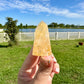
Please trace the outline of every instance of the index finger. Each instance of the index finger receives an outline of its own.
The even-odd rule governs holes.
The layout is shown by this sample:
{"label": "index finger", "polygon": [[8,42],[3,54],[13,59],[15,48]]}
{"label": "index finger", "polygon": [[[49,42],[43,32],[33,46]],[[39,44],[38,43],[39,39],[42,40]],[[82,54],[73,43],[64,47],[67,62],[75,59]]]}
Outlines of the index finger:
{"label": "index finger", "polygon": [[37,64],[39,60],[39,56],[33,56],[32,54],[33,48],[32,48],[29,53],[26,59],[23,64],[21,69],[24,70],[31,69]]}

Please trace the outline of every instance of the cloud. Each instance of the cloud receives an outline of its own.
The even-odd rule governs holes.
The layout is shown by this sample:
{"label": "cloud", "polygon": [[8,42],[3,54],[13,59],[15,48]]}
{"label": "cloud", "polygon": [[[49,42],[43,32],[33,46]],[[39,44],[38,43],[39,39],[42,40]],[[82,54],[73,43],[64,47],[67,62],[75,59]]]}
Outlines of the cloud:
{"label": "cloud", "polygon": [[0,11],[4,10],[8,8],[8,5],[6,8],[6,1],[4,1],[0,0]]}
{"label": "cloud", "polygon": [[84,10],[80,10],[77,12],[84,13]]}
{"label": "cloud", "polygon": [[83,16],[84,14],[84,2],[80,2],[82,3],[78,3],[77,5],[70,7],[74,9],[74,7],[77,11],[77,12],[82,14]]}
{"label": "cloud", "polygon": [[18,9],[23,13],[27,13],[27,11],[32,11],[38,13],[47,12],[45,13],[51,14],[63,16],[68,17],[76,18],[83,17],[83,15],[78,13],[71,12],[67,9],[61,9],[54,7],[49,6],[45,6],[39,3],[30,3],[25,1],[17,0],[12,0],[14,1],[10,0],[9,1],[7,0],[0,0],[0,11],[10,9]]}
{"label": "cloud", "polygon": [[78,7],[80,7],[82,9],[84,9],[84,2],[80,3],[79,2]]}
{"label": "cloud", "polygon": [[40,4],[44,5],[48,7],[50,4],[50,0],[32,0],[33,3],[42,3]]}
{"label": "cloud", "polygon": [[37,1],[46,2],[51,0],[31,0],[33,1]]}

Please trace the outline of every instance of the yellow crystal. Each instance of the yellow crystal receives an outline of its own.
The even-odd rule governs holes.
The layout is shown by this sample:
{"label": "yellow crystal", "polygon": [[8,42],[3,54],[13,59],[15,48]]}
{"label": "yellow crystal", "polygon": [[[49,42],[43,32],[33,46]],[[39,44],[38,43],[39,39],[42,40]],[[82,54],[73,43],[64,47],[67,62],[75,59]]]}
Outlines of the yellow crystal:
{"label": "yellow crystal", "polygon": [[47,24],[42,21],[43,22],[40,22],[35,31],[35,33],[34,38],[35,36],[34,40],[33,49],[33,53],[31,53],[35,56],[48,56],[52,55],[51,47],[50,42],[49,35],[48,28]]}

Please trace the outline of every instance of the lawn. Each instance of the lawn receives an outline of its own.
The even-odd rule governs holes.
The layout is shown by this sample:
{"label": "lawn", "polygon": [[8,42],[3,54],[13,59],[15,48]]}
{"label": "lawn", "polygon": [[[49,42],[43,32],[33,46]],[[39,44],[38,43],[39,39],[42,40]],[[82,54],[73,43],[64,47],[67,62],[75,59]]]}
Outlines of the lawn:
{"label": "lawn", "polygon": [[[51,41],[52,51],[54,54],[57,60],[60,65],[60,70],[61,68],[60,74],[54,76],[53,80],[53,84],[84,84],[84,45],[82,46],[76,47],[76,46],[80,40],[62,40],[58,41]],[[7,43],[0,43],[0,84],[17,84],[17,77],[19,70],[21,66],[28,54],[32,46],[33,42],[31,41],[27,42],[21,42],[20,41],[19,46],[10,47],[6,47]],[[83,41],[84,43],[84,40],[82,40]]]}

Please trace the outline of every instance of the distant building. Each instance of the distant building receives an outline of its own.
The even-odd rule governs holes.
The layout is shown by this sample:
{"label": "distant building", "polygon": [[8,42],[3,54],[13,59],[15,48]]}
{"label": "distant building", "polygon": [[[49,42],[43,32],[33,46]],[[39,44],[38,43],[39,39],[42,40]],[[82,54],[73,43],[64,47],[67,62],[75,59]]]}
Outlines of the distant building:
{"label": "distant building", "polygon": [[0,32],[3,32],[3,29],[0,29]]}

